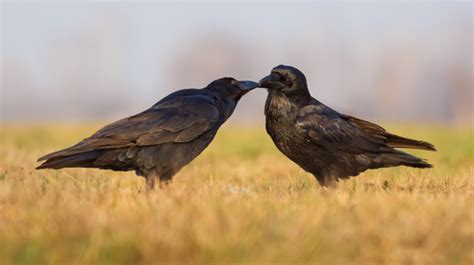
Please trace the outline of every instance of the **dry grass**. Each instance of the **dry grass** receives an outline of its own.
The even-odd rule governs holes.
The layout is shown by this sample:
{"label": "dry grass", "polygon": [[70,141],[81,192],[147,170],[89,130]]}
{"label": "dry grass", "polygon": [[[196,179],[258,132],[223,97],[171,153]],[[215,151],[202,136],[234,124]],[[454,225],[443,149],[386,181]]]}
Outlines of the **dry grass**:
{"label": "dry grass", "polygon": [[435,127],[391,126],[392,131],[433,142],[439,149],[438,153],[414,152],[429,159],[436,167],[431,170],[419,170],[408,168],[399,168],[370,171],[343,183],[334,191],[325,191],[319,188],[312,176],[304,172],[279,153],[261,128],[232,128],[226,125],[208,149],[190,165],[177,174],[172,185],[148,195],[144,193],[144,181],[131,173],[78,169],[34,171],[36,158],[43,154],[72,144],[93,132],[98,126],[3,126],[0,144],[0,264],[222,264],[473,264],[474,234],[473,179],[474,146],[472,130]]}

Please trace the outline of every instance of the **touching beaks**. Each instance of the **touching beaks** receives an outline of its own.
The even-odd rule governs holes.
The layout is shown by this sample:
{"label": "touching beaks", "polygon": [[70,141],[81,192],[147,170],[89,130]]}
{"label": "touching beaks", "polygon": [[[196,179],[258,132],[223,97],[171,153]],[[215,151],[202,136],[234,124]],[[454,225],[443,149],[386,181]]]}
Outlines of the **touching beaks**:
{"label": "touching beaks", "polygon": [[259,87],[264,87],[268,88],[269,87],[274,83],[279,81],[279,77],[278,74],[272,73],[271,74],[261,79],[258,84]]}
{"label": "touching beaks", "polygon": [[246,80],[244,81],[238,81],[238,87],[243,90],[251,90],[257,87],[258,87],[258,83],[251,81]]}

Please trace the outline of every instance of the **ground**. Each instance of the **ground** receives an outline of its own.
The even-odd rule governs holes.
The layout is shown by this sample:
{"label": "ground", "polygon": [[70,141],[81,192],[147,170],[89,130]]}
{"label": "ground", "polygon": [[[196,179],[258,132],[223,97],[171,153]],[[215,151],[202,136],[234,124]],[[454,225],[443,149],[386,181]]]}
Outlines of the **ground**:
{"label": "ground", "polygon": [[392,132],[431,142],[438,148],[438,152],[412,152],[428,159],[436,167],[425,170],[402,167],[369,171],[340,184],[337,190],[322,190],[313,177],[299,168],[278,152],[260,125],[254,127],[226,124],[206,151],[174,177],[172,184],[147,195],[144,179],[133,174],[87,169],[47,170],[35,171],[36,159],[43,154],[71,145],[94,132],[100,125],[51,125],[2,125],[0,145],[0,264],[285,264],[474,264],[474,183],[473,179],[474,145],[472,128],[448,128],[444,126],[396,125],[387,126]]}

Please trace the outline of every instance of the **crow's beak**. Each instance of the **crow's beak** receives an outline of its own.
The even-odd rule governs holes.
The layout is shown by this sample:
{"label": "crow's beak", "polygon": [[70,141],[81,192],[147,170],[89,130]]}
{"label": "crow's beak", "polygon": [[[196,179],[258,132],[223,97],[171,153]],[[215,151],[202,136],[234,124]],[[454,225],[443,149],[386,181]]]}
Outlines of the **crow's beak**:
{"label": "crow's beak", "polygon": [[279,78],[278,74],[273,73],[261,79],[258,84],[259,87],[271,88],[274,83],[279,81]]}
{"label": "crow's beak", "polygon": [[248,80],[244,81],[238,81],[238,87],[243,90],[248,91],[249,91],[257,87],[258,87],[258,85],[257,83],[252,81],[247,81]]}

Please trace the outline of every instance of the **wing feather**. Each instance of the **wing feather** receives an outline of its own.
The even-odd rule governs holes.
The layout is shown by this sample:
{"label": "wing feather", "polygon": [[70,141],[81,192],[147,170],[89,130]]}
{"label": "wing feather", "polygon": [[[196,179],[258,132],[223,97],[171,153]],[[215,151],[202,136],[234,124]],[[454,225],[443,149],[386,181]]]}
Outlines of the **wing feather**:
{"label": "wing feather", "polygon": [[320,146],[327,149],[334,149],[348,153],[357,154],[368,152],[379,152],[382,147],[386,147],[384,143],[384,138],[377,135],[373,135],[369,132],[362,129],[356,124],[349,121],[341,115],[326,115],[318,112],[318,107],[310,105],[303,108],[299,113],[296,124],[298,130],[307,135],[308,139],[309,140],[316,143]]}
{"label": "wing feather", "polygon": [[69,148],[52,153],[42,157],[38,161],[44,160],[59,156],[66,156],[98,149],[110,149],[134,146],[145,146],[161,144],[169,142],[189,142],[215,127],[219,123],[220,113],[213,101],[208,97],[204,95],[186,95],[182,96],[174,97],[169,98],[163,102],[159,102],[151,108],[139,114],[126,118],[120,120],[106,126],[95,133],[90,137]]}
{"label": "wing feather", "polygon": [[390,133],[380,126],[364,120],[347,115],[343,115],[336,112],[326,113],[321,113],[321,106],[309,105],[301,109],[297,117],[297,129],[305,133],[310,141],[317,142],[319,146],[335,149],[349,153],[358,154],[368,152],[378,153],[379,152],[385,152],[390,148],[398,148],[396,147],[430,150],[435,150],[434,146],[426,142],[401,137]]}

